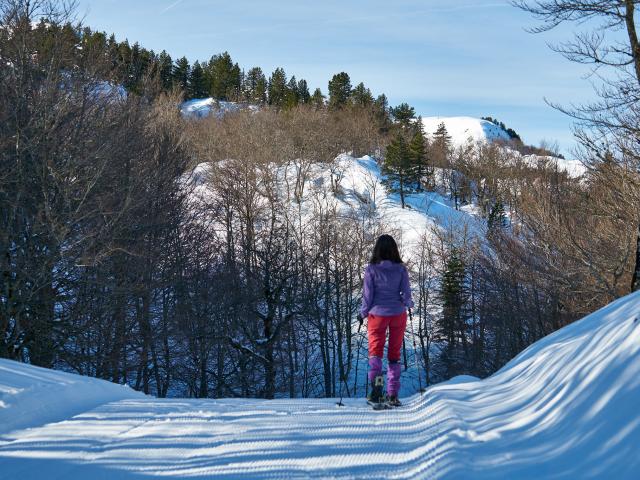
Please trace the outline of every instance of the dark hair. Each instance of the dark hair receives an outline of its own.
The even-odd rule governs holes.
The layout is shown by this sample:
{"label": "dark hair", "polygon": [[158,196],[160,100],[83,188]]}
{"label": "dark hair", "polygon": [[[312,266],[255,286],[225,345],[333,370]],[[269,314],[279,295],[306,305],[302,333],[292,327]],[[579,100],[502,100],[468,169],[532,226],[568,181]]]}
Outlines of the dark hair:
{"label": "dark hair", "polygon": [[377,264],[384,260],[389,260],[395,263],[403,263],[403,262],[400,256],[397,244],[391,235],[383,234],[378,238],[374,247],[372,256],[370,260],[370,264]]}

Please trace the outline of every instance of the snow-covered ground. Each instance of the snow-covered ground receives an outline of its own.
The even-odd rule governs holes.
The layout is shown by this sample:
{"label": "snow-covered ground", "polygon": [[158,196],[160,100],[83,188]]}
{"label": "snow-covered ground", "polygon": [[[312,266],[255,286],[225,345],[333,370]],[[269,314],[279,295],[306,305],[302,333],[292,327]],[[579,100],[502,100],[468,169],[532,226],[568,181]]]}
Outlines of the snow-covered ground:
{"label": "snow-covered ground", "polygon": [[543,166],[552,169],[558,168],[558,171],[563,171],[567,173],[570,178],[581,178],[587,171],[587,167],[580,160],[574,159],[564,159],[550,156],[526,155],[522,157],[525,163],[526,163],[532,167]]}
{"label": "snow-covered ground", "polygon": [[[640,472],[640,324],[640,292],[622,299],[532,345],[493,376],[482,381],[467,377],[457,378],[406,399],[404,408],[374,413],[359,399],[345,400],[345,407],[337,407],[334,399],[260,400],[169,400],[146,397],[101,381],[27,366],[4,360],[0,360],[0,479],[139,479],[152,477],[191,478],[415,478],[496,479],[582,478],[638,479]],[[14,418],[29,419],[21,425],[5,423]]]}
{"label": "snow-covered ground", "polygon": [[195,99],[186,101],[182,103],[180,109],[183,116],[187,118],[204,118],[210,116],[213,112],[217,118],[221,118],[226,113],[236,112],[242,110],[258,111],[259,107],[255,105],[224,101],[218,101],[212,98],[205,98],[203,99]]}

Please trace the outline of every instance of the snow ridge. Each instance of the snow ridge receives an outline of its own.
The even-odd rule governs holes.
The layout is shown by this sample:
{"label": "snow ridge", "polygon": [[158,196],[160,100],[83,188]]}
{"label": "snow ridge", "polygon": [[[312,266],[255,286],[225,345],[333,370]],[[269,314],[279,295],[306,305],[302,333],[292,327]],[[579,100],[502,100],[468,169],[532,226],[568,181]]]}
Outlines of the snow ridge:
{"label": "snow ridge", "polygon": [[139,398],[145,396],[127,387],[96,379],[37,367],[0,358],[0,435],[16,429],[31,428],[50,422],[63,420],[108,402],[129,398]]}

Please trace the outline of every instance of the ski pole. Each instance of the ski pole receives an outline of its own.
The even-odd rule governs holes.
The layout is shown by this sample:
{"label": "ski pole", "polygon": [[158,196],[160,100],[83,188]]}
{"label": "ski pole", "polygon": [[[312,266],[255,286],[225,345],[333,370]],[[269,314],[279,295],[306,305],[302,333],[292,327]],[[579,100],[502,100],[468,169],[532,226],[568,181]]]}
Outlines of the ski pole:
{"label": "ski pole", "polygon": [[[361,334],[356,342],[356,364],[354,384],[354,395],[356,395],[357,390],[358,372],[361,349],[364,337],[364,336],[365,335]],[[360,329],[359,327],[358,332],[359,334]],[[365,390],[366,392],[366,387]]]}
{"label": "ski pole", "polygon": [[[340,395],[339,403],[338,401],[336,405],[340,406],[344,406],[343,401],[342,403],[343,397],[343,383],[347,381],[344,377],[344,371],[342,376],[341,374],[340,391],[339,389]],[[359,334],[362,326],[363,322],[360,322],[356,334]]]}
{"label": "ski pole", "polygon": [[420,367],[419,369],[417,354],[418,356],[416,340],[414,331],[412,315],[412,311],[410,307],[408,310],[409,316],[409,320],[411,331],[413,341],[414,353],[415,364],[418,375],[419,385],[419,390],[421,394],[424,393],[424,389],[422,388]]}

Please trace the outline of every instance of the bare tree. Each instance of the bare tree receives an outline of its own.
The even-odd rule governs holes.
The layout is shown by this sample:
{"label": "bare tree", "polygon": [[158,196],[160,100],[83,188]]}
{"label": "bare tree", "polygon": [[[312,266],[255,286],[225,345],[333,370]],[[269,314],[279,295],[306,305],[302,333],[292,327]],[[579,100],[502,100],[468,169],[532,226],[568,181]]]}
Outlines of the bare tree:
{"label": "bare tree", "polygon": [[[640,176],[640,128],[640,46],[635,20],[636,8],[640,3],[636,0],[611,0],[595,1],[573,0],[518,0],[511,3],[530,13],[542,22],[533,32],[544,32],[566,23],[585,25],[585,29],[576,33],[573,40],[553,47],[571,61],[592,65],[594,74],[603,68],[613,69],[614,74],[598,75],[601,84],[595,89],[600,101],[569,108],[557,105],[553,105],[576,120],[576,136],[584,148],[583,154],[593,163],[615,160],[625,172],[630,169]],[[630,285],[632,291],[640,289],[640,218],[637,214],[633,221],[637,240],[633,246],[634,267]],[[640,213],[640,206],[635,201],[637,194],[623,198],[624,207]],[[618,186],[614,183],[610,187],[615,190]]]}

